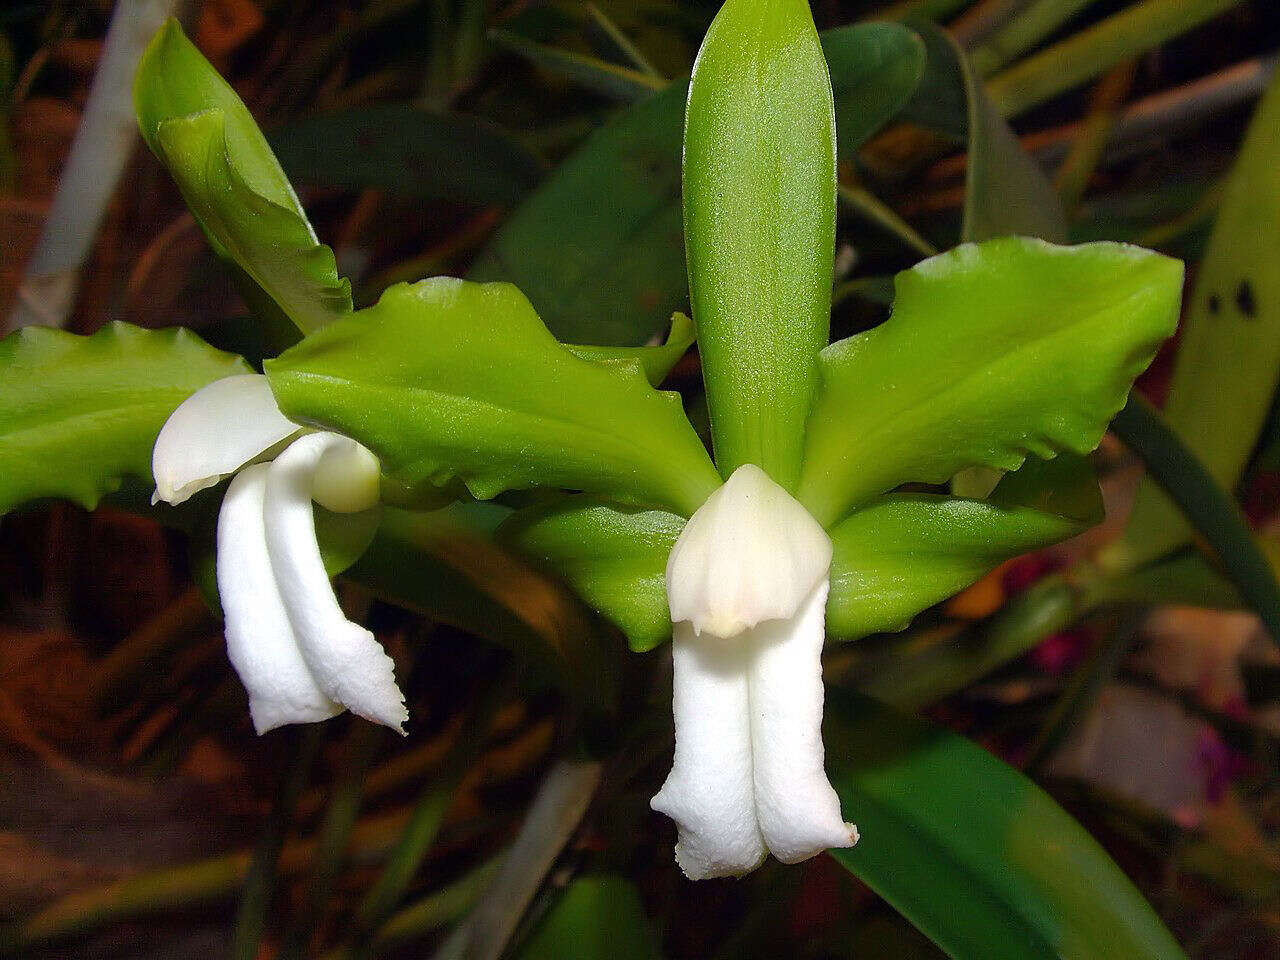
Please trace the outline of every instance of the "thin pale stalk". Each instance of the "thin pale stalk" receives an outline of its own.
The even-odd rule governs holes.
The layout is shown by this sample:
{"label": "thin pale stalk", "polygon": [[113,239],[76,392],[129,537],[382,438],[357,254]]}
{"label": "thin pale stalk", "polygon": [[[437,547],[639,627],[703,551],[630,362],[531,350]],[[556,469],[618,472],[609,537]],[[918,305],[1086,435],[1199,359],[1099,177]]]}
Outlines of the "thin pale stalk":
{"label": "thin pale stalk", "polygon": [[1008,23],[975,46],[970,53],[971,64],[978,75],[985,76],[1004,66],[1042,42],[1096,0],[1033,0],[1014,16]]}
{"label": "thin pale stalk", "polygon": [[910,249],[924,257],[930,257],[938,252],[937,248],[917,232],[890,207],[873,194],[860,186],[840,183],[837,189],[837,199],[844,208],[862,219],[875,225],[889,233]]}
{"label": "thin pale stalk", "polygon": [[137,0],[116,3],[97,72],[38,245],[27,265],[7,327],[12,329],[36,324],[63,327],[76,297],[81,269],[89,253],[121,174],[138,139],[132,100],[133,75],[147,43],[164,22],[178,11],[182,0]]}
{"label": "thin pale stalk", "polygon": [[665,84],[667,80],[611,18],[594,3],[588,2],[585,7],[591,19],[621,55],[628,60],[633,68]]}
{"label": "thin pale stalk", "polygon": [[476,907],[435,954],[435,959],[498,960],[529,903],[561,851],[577,829],[590,804],[600,780],[602,765],[593,761],[561,761],[555,765],[543,780],[517,837],[506,853],[501,867]]}

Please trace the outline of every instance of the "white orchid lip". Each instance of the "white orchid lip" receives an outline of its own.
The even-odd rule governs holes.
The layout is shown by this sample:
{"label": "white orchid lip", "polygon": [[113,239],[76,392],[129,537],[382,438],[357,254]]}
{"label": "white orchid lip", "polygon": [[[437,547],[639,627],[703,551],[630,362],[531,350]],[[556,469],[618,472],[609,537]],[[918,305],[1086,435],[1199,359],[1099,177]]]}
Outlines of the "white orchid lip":
{"label": "white orchid lip", "polygon": [[[346,709],[402,732],[408,713],[394,674],[394,664],[370,631],[348,620],[340,608],[320,555],[312,499],[338,513],[370,510],[379,500],[380,466],[373,453],[351,439],[329,432],[308,433],[280,412],[265,376],[245,375],[214,381],[189,398],[167,420],[152,452],[157,499],[176,503],[236,472],[219,514],[217,576],[230,658],[249,695],[251,717],[259,734],[284,724],[320,721]],[[275,454],[270,464],[252,462]]]}
{"label": "white orchid lip", "polygon": [[851,846],[859,840],[856,828],[843,820],[838,797],[825,775],[821,725],[823,701],[821,662],[831,555],[830,539],[800,504],[755,466],[741,466],[690,520],[667,561],[667,585],[673,623],[675,755],[671,772],[650,806],[674,819],[679,830],[675,859],[690,879],[740,875],[754,869],[768,853],[790,864],[830,848]]}
{"label": "white orchid lip", "polygon": [[211,487],[299,432],[302,428],[281,413],[266,377],[258,373],[221,378],[200,389],[175,409],[162,428],[153,447],[152,468],[156,486],[153,502],[163,501],[176,505],[203,489]]}
{"label": "white orchid lip", "polygon": [[812,589],[828,575],[832,553],[830,538],[807,510],[754,464],[744,464],[712,494],[688,522],[668,556],[666,575],[672,623],[690,622],[695,633],[730,638],[766,620],[785,620],[793,617]]}

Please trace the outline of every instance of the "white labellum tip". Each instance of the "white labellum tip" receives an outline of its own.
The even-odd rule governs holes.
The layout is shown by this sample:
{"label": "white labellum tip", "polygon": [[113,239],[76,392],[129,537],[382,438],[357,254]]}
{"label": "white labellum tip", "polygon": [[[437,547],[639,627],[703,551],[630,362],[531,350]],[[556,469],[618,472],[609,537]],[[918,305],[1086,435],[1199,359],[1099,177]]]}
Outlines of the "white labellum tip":
{"label": "white labellum tip", "polygon": [[672,622],[689,622],[697,635],[707,632],[727,640],[764,621],[790,619],[815,587],[827,577],[833,552],[829,536],[803,506],[758,467],[748,464],[739,467],[691,517],[670,553],[665,574]]}

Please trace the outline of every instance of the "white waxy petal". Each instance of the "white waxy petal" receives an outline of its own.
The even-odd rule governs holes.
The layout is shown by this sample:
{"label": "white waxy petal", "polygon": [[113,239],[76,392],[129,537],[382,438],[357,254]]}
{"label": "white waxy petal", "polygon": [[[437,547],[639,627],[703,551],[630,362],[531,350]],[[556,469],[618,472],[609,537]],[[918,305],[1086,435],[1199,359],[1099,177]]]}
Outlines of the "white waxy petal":
{"label": "white waxy petal", "polygon": [[370,631],[346,619],[340,608],[324,568],[316,537],[312,501],[313,478],[318,465],[327,452],[353,441],[332,433],[315,433],[299,438],[277,457],[270,467],[265,500],[266,533],[273,571],[289,618],[308,666],[325,694],[360,716],[401,731],[408,716],[403,695],[395,682],[393,662]]}
{"label": "white waxy petal", "polygon": [[695,632],[731,638],[761,622],[791,618],[817,583],[827,577],[832,553],[830,539],[805,508],[758,467],[748,464],[742,466],[693,514],[670,553],[665,571],[672,622],[691,621]]}
{"label": "white waxy petal", "polygon": [[690,623],[676,623],[673,633],[675,747],[674,765],[660,792],[651,800],[651,807],[675,820],[679,834],[675,850],[677,862],[690,879],[742,875],[758,866],[767,852],[757,823],[752,768],[752,753],[746,666],[751,653],[741,645],[715,642],[695,636]]}
{"label": "white waxy petal", "polygon": [[228,655],[248,694],[251,717],[258,734],[286,724],[321,721],[343,710],[321,691],[302,656],[271,570],[264,524],[264,499],[268,465],[254,465],[241,472],[229,486],[219,514],[217,537],[217,577],[224,616]]}
{"label": "white waxy petal", "polygon": [[821,664],[828,582],[824,579],[808,596],[793,619],[760,624],[749,634],[754,653],[748,667],[755,798],[759,826],[769,851],[780,861],[793,864],[827,849],[853,846],[858,840],[857,828],[843,820],[838,798],[825,773],[821,728],[824,694]]}
{"label": "white waxy petal", "polygon": [[175,409],[162,428],[153,448],[152,470],[156,485],[153,502],[181,503],[199,491],[215,485],[222,479],[298,432],[301,428],[281,414],[265,375],[249,374],[222,378],[203,387]]}

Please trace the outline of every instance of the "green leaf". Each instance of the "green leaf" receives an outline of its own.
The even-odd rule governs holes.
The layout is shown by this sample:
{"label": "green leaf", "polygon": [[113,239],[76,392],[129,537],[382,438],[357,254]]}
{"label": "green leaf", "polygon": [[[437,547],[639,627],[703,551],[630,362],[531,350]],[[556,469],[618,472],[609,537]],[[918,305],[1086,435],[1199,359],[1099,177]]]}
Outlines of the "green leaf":
{"label": "green leaf", "polygon": [[821,32],[820,38],[832,85],[837,131],[837,156],[840,161],[850,161],[868,137],[898,113],[911,98],[925,73],[926,63],[925,45],[915,33],[897,24],[883,23],[862,23]]}
{"label": "green leaf", "polygon": [[510,206],[521,200],[541,179],[544,165],[510,135],[475,118],[435,112],[410,103],[366,104],[354,109],[318,113],[269,131],[269,140],[285,170],[297,182],[358,189],[377,188],[397,195]]}
{"label": "green leaf", "polygon": [[327,426],[362,442],[377,454],[387,477],[412,489],[439,486],[458,476],[479,499],[488,499],[505,490],[547,485],[585,491],[692,513],[718,483],[707,453],[685,417],[677,394],[657,392],[646,382],[637,365],[604,365],[582,360],[556,342],[520,291],[508,284],[475,284],[448,277],[390,287],[376,305],[322,329],[265,366],[278,400],[290,419]]}
{"label": "green leaf", "polygon": [[1058,542],[1080,532],[1085,526],[1078,521],[1028,508],[1004,508],[988,502],[922,494],[889,495],[854,513],[831,530],[834,551],[831,572],[831,589],[827,610],[828,635],[845,640],[904,628],[915,614],[963,589],[1009,558]]}
{"label": "green leaf", "polygon": [[577,960],[655,960],[658,954],[647,928],[644,908],[637,888],[630,880],[618,875],[580,876],[572,881],[533,930],[526,942],[515,954],[521,960],[561,960],[571,956]]}
{"label": "green leaf", "polygon": [[683,313],[677,312],[672,315],[671,327],[665,343],[659,346],[631,347],[607,347],[566,344],[566,349],[580,358],[606,364],[638,364],[652,386],[659,387],[696,339],[696,330],[691,319]]}
{"label": "green leaf", "polygon": [[[1168,399],[1163,410],[1169,425],[1221,486],[1231,491],[1241,476],[1270,409],[1280,375],[1280,278],[1274,268],[1275,251],[1280,247],[1280,81],[1277,74],[1258,108],[1225,188],[1220,211],[1188,305]],[[1190,541],[1191,529],[1168,497],[1149,481],[1139,489],[1125,537],[1107,556],[1111,563],[1133,567]]]}
{"label": "green leaf", "polygon": [[524,58],[536,66],[567,77],[598,93],[626,101],[635,101],[667,85],[665,81],[646,72],[606,61],[591,55],[538,43],[509,30],[495,29],[488,32],[490,40]]}
{"label": "green leaf", "polygon": [[966,739],[895,712],[871,699],[841,691],[829,691],[826,722],[827,768],[846,817],[857,822],[862,838],[855,847],[830,854],[889,902],[952,957],[1003,960],[1086,958],[1090,960],[1180,960],[1185,956],[1141,894],[1091,836],[1030,780]]}
{"label": "green leaf", "polygon": [[682,517],[659,511],[630,510],[589,497],[575,496],[518,511],[499,529],[498,537],[566,581],[583,600],[622,630],[634,652],[651,650],[670,638],[672,629],[665,586],[665,569],[668,555],[685,523]]}
{"label": "green leaf", "polygon": [[[688,82],[680,81],[620,112],[564,161],[504,224],[478,258],[468,276],[475,280],[508,280],[526,292],[550,328],[561,341],[613,345],[632,345],[644,342],[659,329],[663,318],[684,307],[688,299],[680,194],[680,160]],[[847,157],[909,98],[919,74],[920,42],[909,29],[894,23],[862,23],[824,32],[822,40],[830,65],[842,157]]]}
{"label": "green leaf", "polygon": [[894,312],[883,325],[830,346],[822,355],[822,389],[809,422],[805,464],[797,496],[827,526],[867,500],[908,481],[944,483],[961,469],[975,465],[1014,471],[1030,453],[1047,459],[1062,450],[1085,453],[1097,445],[1111,416],[1123,405],[1131,384],[1176,325],[1183,267],[1179,262],[1137,248],[1104,243],[1068,248],[1022,238],[1004,238],[959,247],[897,275]]}
{"label": "green leaf", "polygon": [[1059,243],[1067,241],[1066,222],[1059,197],[1035,160],[1025,153],[1009,127],[987,98],[981,80],[975,75],[963,51],[948,33],[925,21],[912,22],[923,39],[928,55],[927,70],[915,100],[904,112],[906,118],[967,143],[966,186],[962,241],[979,241],[1001,236],[1024,235]]}
{"label": "green leaf", "polygon": [[759,465],[782,487],[793,490],[800,471],[805,421],[818,384],[817,356],[828,341],[835,225],[835,122],[830,80],[808,4],[802,0],[726,0],[706,34],[693,71],[686,114],[683,168],[684,222],[693,316],[696,321],[717,466],[725,478],[744,462]]}
{"label": "green leaf", "polygon": [[257,289],[246,292],[259,310],[267,299],[305,332],[352,311],[350,283],[339,277],[331,249],[320,244],[286,176],[244,104],[171,20],[153,37],[138,68],[133,95],[142,135],[156,156],[166,165],[217,254],[229,263],[238,280]]}
{"label": "green leaf", "polygon": [[1280,643],[1280,585],[1270,561],[1255,541],[1246,518],[1229,493],[1217,484],[1208,470],[1185,445],[1152,407],[1135,394],[1115,419],[1113,428],[1124,443],[1142,458],[1149,474],[1177,504],[1186,518],[1215,552],[1225,572],[1248,605],[1257,613],[1275,642]]}
{"label": "green leaf", "polygon": [[37,497],[62,497],[91,510],[102,495],[117,490],[125,476],[151,482],[151,450],[158,432],[172,411],[197,389],[218,378],[251,372],[242,359],[213,349],[186,329],[146,330],[115,322],[87,337],[34,326],[15,332],[0,343],[0,494],[0,514]]}

